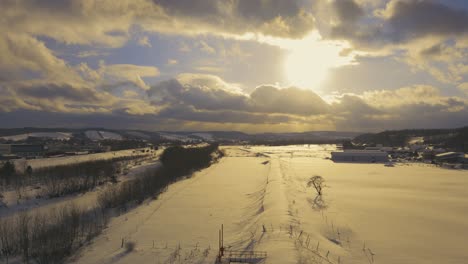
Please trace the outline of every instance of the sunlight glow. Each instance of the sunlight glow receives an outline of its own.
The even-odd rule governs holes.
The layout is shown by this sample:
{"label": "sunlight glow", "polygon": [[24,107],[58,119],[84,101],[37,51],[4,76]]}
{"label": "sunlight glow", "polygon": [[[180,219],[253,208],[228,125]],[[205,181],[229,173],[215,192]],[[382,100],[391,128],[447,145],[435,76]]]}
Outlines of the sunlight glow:
{"label": "sunlight glow", "polygon": [[285,64],[285,71],[290,84],[305,88],[316,90],[320,90],[320,86],[327,77],[330,69],[346,65],[353,64],[355,55],[351,53],[344,55],[342,52],[350,48],[344,43],[334,42],[321,40],[321,38],[318,33],[314,33],[299,41],[291,41],[285,45],[290,52]]}
{"label": "sunlight glow", "polygon": [[289,51],[289,53],[284,65],[284,70],[287,76],[288,84],[302,88],[312,89],[316,91],[320,91],[320,86],[327,77],[330,69],[348,65],[356,64],[355,57],[358,53],[352,50],[349,43],[341,41],[334,41],[324,40],[317,31],[313,31],[301,40],[276,38],[257,34],[246,34],[239,39],[255,40],[264,43],[277,46]]}

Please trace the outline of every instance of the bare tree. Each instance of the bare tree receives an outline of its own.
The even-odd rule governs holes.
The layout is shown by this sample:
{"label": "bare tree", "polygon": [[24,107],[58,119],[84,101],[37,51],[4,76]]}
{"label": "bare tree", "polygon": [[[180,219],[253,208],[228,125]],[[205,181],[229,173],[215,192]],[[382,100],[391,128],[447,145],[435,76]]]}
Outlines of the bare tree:
{"label": "bare tree", "polygon": [[309,187],[313,186],[315,189],[318,195],[320,196],[322,195],[322,191],[325,186],[325,180],[322,176],[314,175],[316,176],[311,177],[308,182],[307,185]]}

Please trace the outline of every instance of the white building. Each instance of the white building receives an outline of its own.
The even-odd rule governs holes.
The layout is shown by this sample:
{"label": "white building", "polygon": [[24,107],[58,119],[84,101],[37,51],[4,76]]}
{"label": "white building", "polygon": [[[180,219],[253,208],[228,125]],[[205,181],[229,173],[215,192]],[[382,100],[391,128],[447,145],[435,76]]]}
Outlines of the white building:
{"label": "white building", "polygon": [[368,163],[381,163],[389,161],[388,154],[387,152],[376,150],[346,150],[343,152],[331,152],[332,157],[331,159],[335,162],[347,162]]}

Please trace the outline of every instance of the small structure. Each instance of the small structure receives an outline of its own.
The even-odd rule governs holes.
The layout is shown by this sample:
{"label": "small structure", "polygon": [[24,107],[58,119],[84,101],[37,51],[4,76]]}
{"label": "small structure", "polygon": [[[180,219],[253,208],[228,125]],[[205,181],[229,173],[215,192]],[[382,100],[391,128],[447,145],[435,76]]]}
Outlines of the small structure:
{"label": "small structure", "polygon": [[267,258],[267,252],[263,251],[240,251],[226,250],[224,246],[224,230],[223,225],[219,231],[219,251],[215,263],[218,264],[242,263],[258,263],[262,261]]}
{"label": "small structure", "polygon": [[368,163],[384,163],[389,161],[388,153],[383,151],[375,150],[346,150],[342,152],[331,152],[332,157],[331,159],[335,162],[345,162]]}
{"label": "small structure", "polygon": [[435,155],[435,162],[439,164],[442,163],[463,163],[465,160],[465,154],[461,152],[447,152],[443,153]]}

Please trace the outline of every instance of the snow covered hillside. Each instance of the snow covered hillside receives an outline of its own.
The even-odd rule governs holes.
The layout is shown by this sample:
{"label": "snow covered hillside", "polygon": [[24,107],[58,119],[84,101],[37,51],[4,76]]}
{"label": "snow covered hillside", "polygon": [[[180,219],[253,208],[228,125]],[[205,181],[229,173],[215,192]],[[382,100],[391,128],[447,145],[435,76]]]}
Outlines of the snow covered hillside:
{"label": "snow covered hillside", "polygon": [[101,131],[89,130],[85,132],[85,134],[89,139],[94,140],[121,140],[123,139],[122,136],[116,133],[105,131]]}
{"label": "snow covered hillside", "polygon": [[[225,147],[226,156],[218,163],[186,180],[175,183],[155,201],[150,201],[128,213],[112,219],[107,230],[73,258],[72,263],[214,263],[218,250],[218,229],[224,223],[224,243],[227,250],[258,250],[267,252],[267,258],[261,263],[381,263],[385,264],[402,263],[463,263],[468,257],[464,240],[468,233],[468,224],[465,220],[468,216],[467,171],[447,170],[420,164],[409,164],[386,167],[381,164],[337,164],[325,158],[334,147],[326,146],[250,147]],[[327,182],[323,197],[316,197],[315,191],[307,187],[307,180],[313,175],[321,175]],[[122,244],[135,244],[135,249],[122,248]]]}
{"label": "snow covered hillside", "polygon": [[13,141],[22,141],[28,139],[29,137],[36,138],[48,138],[58,140],[67,140],[71,138],[72,137],[72,133],[60,132],[36,132],[32,133],[29,133],[10,136],[5,136],[0,138]]}

